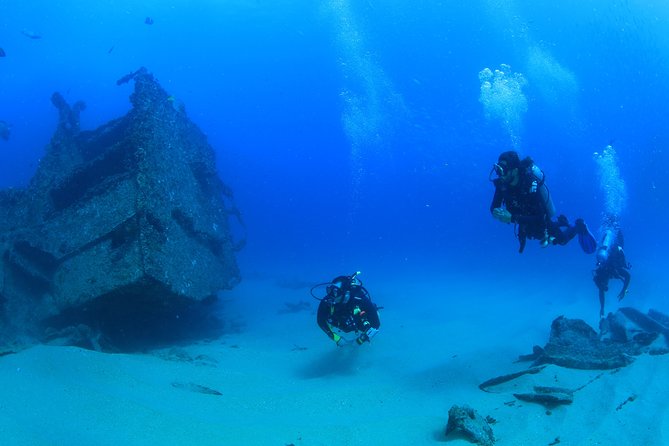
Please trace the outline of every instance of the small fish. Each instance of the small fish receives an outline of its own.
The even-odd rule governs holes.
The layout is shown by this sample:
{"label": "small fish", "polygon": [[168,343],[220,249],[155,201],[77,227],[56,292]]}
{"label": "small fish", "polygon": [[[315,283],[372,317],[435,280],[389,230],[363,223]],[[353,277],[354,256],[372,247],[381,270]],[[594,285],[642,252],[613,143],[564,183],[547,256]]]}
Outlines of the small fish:
{"label": "small fish", "polygon": [[6,55],[6,54],[3,48],[0,47],[0,57],[5,57]]}
{"label": "small fish", "polygon": [[144,23],[147,25],[152,25],[154,22],[154,20],[150,17],[147,16],[145,19]]}
{"label": "small fish", "polygon": [[31,39],[41,39],[42,37],[41,35],[34,32],[30,30],[24,29],[21,32],[23,35]]}
{"label": "small fish", "polygon": [[115,47],[116,46],[112,46],[108,51],[108,54],[111,54]]}
{"label": "small fish", "polygon": [[11,125],[9,124],[5,121],[0,120],[0,138],[5,141],[9,140]]}

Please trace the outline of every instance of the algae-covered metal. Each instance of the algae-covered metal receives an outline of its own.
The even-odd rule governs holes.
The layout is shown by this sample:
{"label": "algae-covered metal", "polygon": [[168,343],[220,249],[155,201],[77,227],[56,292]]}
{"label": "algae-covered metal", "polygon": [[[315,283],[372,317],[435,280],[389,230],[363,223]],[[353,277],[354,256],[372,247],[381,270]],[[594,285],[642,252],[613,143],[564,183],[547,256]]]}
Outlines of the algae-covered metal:
{"label": "algae-covered metal", "polygon": [[113,337],[119,326],[128,331],[133,319],[140,326],[162,314],[213,298],[219,290],[230,289],[240,280],[228,218],[231,214],[240,215],[231,204],[231,191],[217,175],[214,152],[203,133],[188,118],[185,112],[144,68],[118,81],[134,81],[135,87],[131,96],[132,108],[127,114],[92,131],[79,131],[79,113],[86,107],[81,101],[71,106],[57,93],[51,98],[60,115],[59,124],[33,179],[25,190],[8,190],[0,192],[0,245],[2,274],[0,280],[5,325],[38,330],[45,326],[89,325]]}

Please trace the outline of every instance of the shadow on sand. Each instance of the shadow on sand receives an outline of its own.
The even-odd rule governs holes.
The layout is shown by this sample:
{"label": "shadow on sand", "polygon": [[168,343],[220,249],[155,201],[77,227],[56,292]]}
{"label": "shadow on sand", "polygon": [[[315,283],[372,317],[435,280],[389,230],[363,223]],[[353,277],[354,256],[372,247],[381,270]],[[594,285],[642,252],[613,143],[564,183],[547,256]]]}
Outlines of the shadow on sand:
{"label": "shadow on sand", "polygon": [[312,379],[333,376],[348,376],[353,375],[357,372],[359,367],[360,349],[357,345],[350,345],[328,351],[309,361],[296,370],[296,374],[299,378],[306,379]]}

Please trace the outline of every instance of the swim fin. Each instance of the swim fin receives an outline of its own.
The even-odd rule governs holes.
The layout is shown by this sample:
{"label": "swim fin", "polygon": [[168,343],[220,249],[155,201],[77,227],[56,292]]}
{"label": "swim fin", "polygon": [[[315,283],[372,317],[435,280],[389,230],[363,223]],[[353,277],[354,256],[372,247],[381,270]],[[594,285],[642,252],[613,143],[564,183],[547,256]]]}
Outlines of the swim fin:
{"label": "swim fin", "polygon": [[581,248],[586,254],[592,254],[596,251],[597,247],[597,242],[595,238],[592,233],[591,233],[582,219],[577,219],[576,224],[578,237],[578,241]]}

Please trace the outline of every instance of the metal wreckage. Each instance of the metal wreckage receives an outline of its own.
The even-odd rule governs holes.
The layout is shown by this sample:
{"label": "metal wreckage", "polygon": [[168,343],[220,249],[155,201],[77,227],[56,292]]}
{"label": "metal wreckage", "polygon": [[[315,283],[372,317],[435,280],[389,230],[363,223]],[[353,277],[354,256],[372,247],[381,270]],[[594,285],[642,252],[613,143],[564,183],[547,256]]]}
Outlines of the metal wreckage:
{"label": "metal wreckage", "polygon": [[219,291],[233,288],[241,279],[234,253],[244,244],[233,240],[231,225],[242,220],[233,202],[231,190],[218,178],[214,152],[203,133],[188,118],[184,110],[144,68],[121,78],[118,84],[134,81],[130,112],[91,131],[79,130],[79,113],[86,107],[82,101],[71,106],[56,92],[51,98],[59,113],[59,124],[28,188],[0,190],[0,340],[7,348],[30,340],[77,345],[102,350],[125,351],[221,329],[221,322],[212,309]]}

